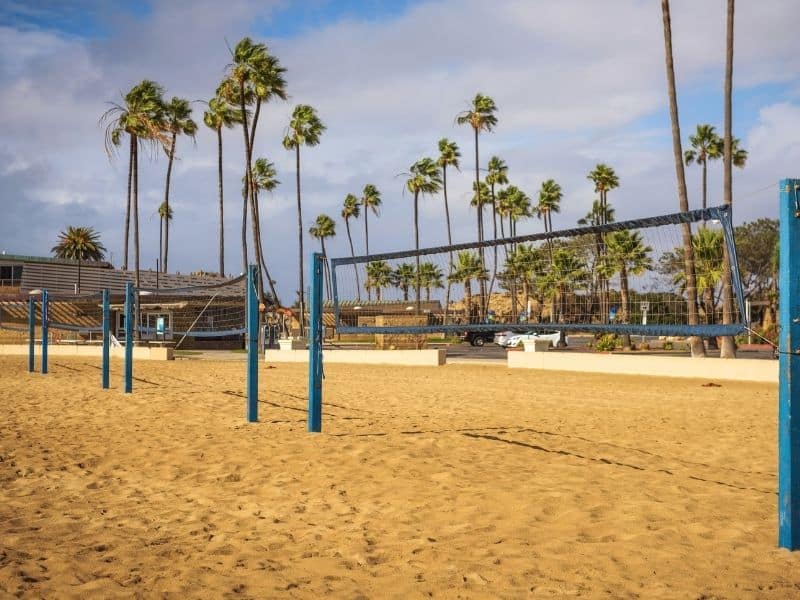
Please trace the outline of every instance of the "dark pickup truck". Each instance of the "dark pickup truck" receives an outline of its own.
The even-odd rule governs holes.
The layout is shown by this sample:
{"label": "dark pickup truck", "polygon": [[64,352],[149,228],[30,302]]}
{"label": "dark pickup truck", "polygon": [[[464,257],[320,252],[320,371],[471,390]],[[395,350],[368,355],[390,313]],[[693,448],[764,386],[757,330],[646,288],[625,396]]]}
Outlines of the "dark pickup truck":
{"label": "dark pickup truck", "polygon": [[467,331],[463,337],[463,341],[467,342],[474,346],[482,347],[487,343],[492,343],[494,339],[495,331]]}

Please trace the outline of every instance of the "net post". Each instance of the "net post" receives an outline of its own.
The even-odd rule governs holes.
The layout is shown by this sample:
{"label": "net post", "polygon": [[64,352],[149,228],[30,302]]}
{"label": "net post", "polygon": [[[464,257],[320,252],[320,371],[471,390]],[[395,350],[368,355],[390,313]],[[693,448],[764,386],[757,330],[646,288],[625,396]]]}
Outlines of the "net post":
{"label": "net post", "polygon": [[257,265],[248,265],[247,277],[246,314],[247,366],[247,420],[252,423],[258,421],[258,316],[259,312],[258,299],[256,294],[257,276]]}
{"label": "net post", "polygon": [[48,321],[49,317],[48,294],[47,290],[43,288],[41,297],[42,307],[42,340],[41,363],[41,374],[48,374]]}
{"label": "net post", "polygon": [[310,271],[311,283],[311,290],[309,316],[310,325],[309,348],[309,380],[308,431],[317,433],[321,432],[322,424],[322,338],[323,334],[322,327],[322,295],[323,267],[323,254],[314,252],[311,256],[311,267]]}
{"label": "net post", "polygon": [[28,331],[29,335],[28,352],[28,372],[35,372],[35,300],[31,297],[28,301]]}
{"label": "net post", "polygon": [[124,306],[125,314],[125,354],[124,377],[124,393],[132,393],[133,357],[133,330],[134,310],[133,303],[134,301],[133,282],[126,282],[125,291],[125,302]]}
{"label": "net post", "polygon": [[102,343],[102,373],[101,380],[103,389],[109,389],[109,383],[110,327],[110,295],[108,289],[102,289],[102,334],[103,338]]}
{"label": "net post", "polygon": [[800,276],[800,270],[794,263],[800,247],[800,179],[782,179],[779,184],[780,195],[779,282],[780,297],[779,302],[779,367],[778,498],[778,545],[789,550],[800,550],[800,388],[792,385],[800,380]]}

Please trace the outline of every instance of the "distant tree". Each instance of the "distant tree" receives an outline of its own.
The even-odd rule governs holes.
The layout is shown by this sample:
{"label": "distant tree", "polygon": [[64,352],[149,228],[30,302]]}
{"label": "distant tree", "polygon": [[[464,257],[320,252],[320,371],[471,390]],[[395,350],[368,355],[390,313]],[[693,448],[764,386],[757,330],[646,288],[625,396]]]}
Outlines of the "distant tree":
{"label": "distant tree", "polygon": [[[427,157],[419,160],[410,167],[410,171],[407,175],[406,188],[413,195],[414,201],[414,217],[415,249],[419,250],[418,200],[420,195],[429,195],[437,193],[441,188],[442,182],[439,168],[436,161]],[[418,311],[420,306],[420,288],[419,281],[415,284],[417,309]],[[416,267],[416,275],[419,276],[420,261],[419,254],[415,257]]]}
{"label": "distant tree", "polygon": [[[322,134],[326,128],[318,116],[315,109],[308,105],[296,105],[291,120],[287,128],[283,142],[284,147],[289,150],[295,150],[298,230],[299,251],[298,262],[300,297],[300,311],[304,315],[304,269],[302,215],[300,164],[300,150],[301,146],[313,147],[318,145]],[[301,336],[303,332],[301,327]]]}
{"label": "distant tree", "polygon": [[457,261],[451,270],[449,277],[451,281],[463,284],[465,297],[465,312],[468,323],[472,322],[473,311],[471,282],[474,280],[480,281],[484,280],[489,276],[485,267],[484,267],[480,258],[476,253],[465,250],[459,252],[457,256]]}
{"label": "distant tree", "polygon": [[[345,223],[349,246],[351,253],[351,257],[355,257],[354,249],[349,222],[350,218],[357,219],[360,215],[360,205],[359,200],[354,194],[348,194],[345,198],[342,210],[341,215]],[[360,290],[360,285],[358,269],[358,265],[353,264],[356,280],[356,289],[357,299],[361,301]]]}
{"label": "distant tree", "polygon": [[230,129],[242,121],[241,112],[219,95],[208,101],[208,110],[204,112],[203,120],[206,126],[215,131],[217,135],[219,212],[219,276],[225,276],[224,257],[224,201],[223,178],[223,157],[222,128]]}
{"label": "distant tree", "polygon": [[381,290],[391,285],[392,279],[392,268],[384,261],[374,261],[367,264],[367,278],[366,287],[371,290],[375,289],[377,302],[381,302]]}
{"label": "distant tree", "polygon": [[[248,186],[245,181],[243,194],[246,193],[249,186],[251,196],[256,205],[259,206],[259,195],[260,191],[273,192],[281,182],[277,178],[277,173],[274,163],[269,161],[263,157],[258,157],[251,167],[252,185]],[[259,224],[257,229],[258,233],[255,242],[257,246],[257,255],[261,257],[261,267],[264,271],[264,274],[269,286],[273,301],[279,305],[280,303],[274,283],[269,271],[266,259],[261,245],[260,214],[257,210],[256,214]]]}
{"label": "distant tree", "polygon": [[423,262],[420,266],[420,272],[419,274],[420,284],[426,292],[426,302],[430,302],[431,290],[434,289],[444,289],[442,269],[432,262]]}
{"label": "distant tree", "polygon": [[[170,138],[169,144],[165,151],[168,157],[168,161],[165,186],[164,204],[169,208],[169,199],[172,169],[175,155],[177,135],[186,135],[194,139],[197,129],[197,124],[192,118],[192,109],[189,101],[178,97],[174,97],[164,105],[163,126],[164,135]],[[162,264],[162,271],[166,273],[168,265],[169,237],[169,218],[165,222]]]}
{"label": "distant tree", "polygon": [[[619,322],[625,324],[630,323],[631,312],[630,307],[629,275],[638,275],[652,268],[652,261],[650,255],[652,248],[644,244],[640,233],[627,230],[611,232],[606,238],[608,254],[605,264],[605,269],[608,276],[619,274],[620,284],[621,308]],[[623,349],[631,349],[630,335],[626,333],[623,337]]]}
{"label": "distant tree", "polygon": [[[309,228],[309,234],[320,241],[322,255],[327,257],[325,246],[325,240],[326,238],[335,236],[335,223],[333,219],[327,215],[322,214],[317,217],[314,225]],[[331,295],[332,288],[327,260],[325,261],[324,266],[327,295],[329,299],[333,296]]]}
{"label": "distant tree", "polygon": [[702,208],[707,209],[707,164],[709,160],[716,160],[722,157],[722,141],[717,134],[714,127],[708,124],[698,124],[695,133],[689,137],[689,142],[692,147],[684,152],[684,159],[687,166],[696,163],[702,166]]}
{"label": "distant tree", "polygon": [[400,263],[391,274],[392,284],[400,289],[403,295],[403,301],[409,301],[409,289],[416,284],[418,279],[416,270],[414,265],[409,263]]}
{"label": "distant tree", "polygon": [[[448,245],[452,245],[451,225],[447,191],[447,167],[451,166],[459,170],[460,151],[456,143],[451,141],[446,138],[441,138],[438,143],[439,153],[438,163],[442,170],[443,190],[447,232]],[[446,292],[443,321],[446,325],[450,299],[451,283],[448,281]],[[452,264],[453,260],[453,255],[451,251],[448,263]]]}
{"label": "distant tree", "polygon": [[158,208],[159,222],[159,256],[163,258],[163,236],[165,228],[165,222],[172,221],[174,214],[173,209],[166,202],[162,202]]}
{"label": "distant tree", "polygon": [[60,232],[57,243],[51,250],[55,257],[61,259],[76,260],[78,267],[76,292],[80,293],[81,279],[81,262],[86,261],[100,261],[104,259],[106,250],[100,241],[98,233],[91,227],[82,227],[68,226],[67,230]]}
{"label": "distant tree", "polygon": [[568,316],[566,308],[568,294],[584,287],[588,276],[585,264],[577,254],[573,248],[561,247],[555,249],[549,266],[537,280],[537,285],[547,299],[551,299],[551,310],[557,305],[557,317],[551,321],[565,322]]}
{"label": "distant tree", "polygon": [[129,142],[128,196],[125,221],[123,270],[128,270],[128,254],[131,213],[133,212],[135,285],[139,287],[140,281],[138,196],[138,153],[140,146],[158,144],[164,146],[167,142],[163,134],[163,87],[151,80],[143,80],[124,95],[122,104],[112,103],[110,108],[101,116],[100,122],[105,125],[105,148],[110,157],[116,148],[121,145],[123,134],[128,134]]}

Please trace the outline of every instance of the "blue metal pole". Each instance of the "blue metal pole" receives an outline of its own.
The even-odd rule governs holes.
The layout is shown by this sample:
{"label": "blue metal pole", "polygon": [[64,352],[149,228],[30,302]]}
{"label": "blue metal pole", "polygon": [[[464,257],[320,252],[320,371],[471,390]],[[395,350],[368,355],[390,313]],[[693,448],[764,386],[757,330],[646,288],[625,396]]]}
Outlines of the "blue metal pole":
{"label": "blue metal pole", "polygon": [[134,346],[133,335],[134,308],[133,303],[134,301],[133,282],[126,282],[125,293],[125,354],[124,377],[124,393],[132,393],[133,367],[133,348]]}
{"label": "blue metal pole", "polygon": [[779,347],[780,351],[779,404],[779,451],[778,480],[779,546],[791,550],[800,549],[800,386],[794,387],[794,381],[800,382],[800,269],[794,267],[794,262],[800,251],[800,179],[782,179],[779,184],[780,193],[779,284]]}
{"label": "blue metal pole", "polygon": [[28,305],[28,322],[29,338],[28,371],[33,373],[35,370],[35,301],[33,298],[29,298]]}
{"label": "blue metal pole", "polygon": [[309,389],[308,428],[309,432],[321,432],[322,424],[322,335],[322,296],[323,268],[323,255],[319,253],[312,253],[310,274],[311,280],[311,287],[309,317],[310,325],[309,350]]}
{"label": "blue metal pole", "polygon": [[102,364],[102,389],[109,389],[109,377],[110,333],[110,297],[108,288],[102,291],[102,325],[103,329]]}
{"label": "blue metal pole", "polygon": [[41,366],[41,374],[48,374],[48,321],[49,317],[48,294],[47,290],[43,288],[42,295],[42,328],[42,343]]}
{"label": "blue metal pole", "polygon": [[247,323],[246,341],[247,345],[247,422],[258,422],[258,338],[259,334],[258,321],[259,312],[258,299],[256,292],[257,278],[257,265],[249,265],[247,275],[246,315]]}

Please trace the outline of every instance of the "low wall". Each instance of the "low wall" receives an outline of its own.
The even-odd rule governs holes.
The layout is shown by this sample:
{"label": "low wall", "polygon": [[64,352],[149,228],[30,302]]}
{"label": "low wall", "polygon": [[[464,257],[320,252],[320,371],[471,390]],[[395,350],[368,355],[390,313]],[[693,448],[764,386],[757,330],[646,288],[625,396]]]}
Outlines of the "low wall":
{"label": "low wall", "polygon": [[741,359],[727,360],[711,358],[699,359],[683,357],[605,354],[556,352],[508,352],[507,359],[508,367],[563,371],[593,372],[607,374],[617,374],[725,380],[778,383],[778,360]]}
{"label": "low wall", "polygon": [[[54,357],[75,356],[100,358],[102,354],[102,346],[98,345],[58,344],[49,344],[48,349],[48,357]],[[133,347],[133,360],[174,360],[173,348],[162,347]],[[19,344],[17,345],[0,345],[0,355],[28,355],[28,344]],[[118,347],[111,347],[110,356],[117,358],[124,358],[124,348]],[[41,345],[37,344],[34,350],[36,356],[41,355]]]}
{"label": "low wall", "polygon": [[[446,349],[427,349],[419,350],[323,350],[323,363],[376,364],[415,366],[439,366],[445,364],[446,356]],[[265,350],[264,359],[266,363],[307,362],[309,355],[308,350]]]}

